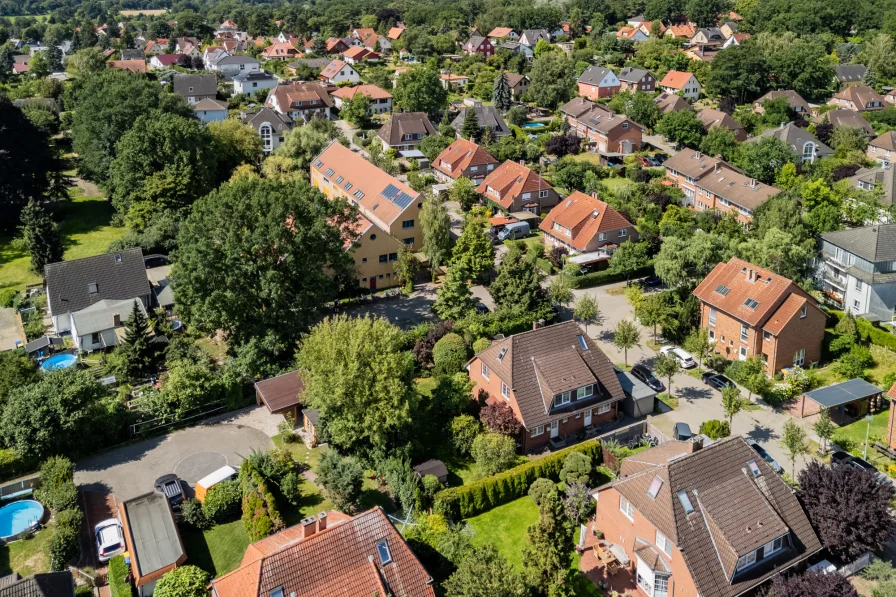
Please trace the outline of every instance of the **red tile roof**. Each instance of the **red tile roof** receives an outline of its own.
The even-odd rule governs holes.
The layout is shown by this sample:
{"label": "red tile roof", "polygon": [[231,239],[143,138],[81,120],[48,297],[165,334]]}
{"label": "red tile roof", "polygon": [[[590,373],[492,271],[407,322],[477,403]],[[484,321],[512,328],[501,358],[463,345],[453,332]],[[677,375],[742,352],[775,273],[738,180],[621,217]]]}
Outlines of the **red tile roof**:
{"label": "red tile roof", "polygon": [[300,54],[299,50],[297,49],[290,43],[277,42],[266,48],[262,51],[262,56],[266,58],[294,57]]}
{"label": "red tile roof", "polygon": [[512,28],[504,27],[495,27],[488,35],[489,38],[503,38],[507,36],[514,31]]}
{"label": "red tile roof", "polygon": [[673,71],[669,71],[660,83],[661,87],[669,87],[677,89],[683,89],[693,75],[689,72]]}
{"label": "red tile roof", "polygon": [[343,87],[330,94],[335,97],[339,97],[343,99],[352,99],[358,92],[372,99],[389,99],[393,96],[388,92],[375,85],[369,84],[364,84],[352,87]]}
{"label": "red tile roof", "polygon": [[474,142],[463,139],[458,139],[441,152],[432,164],[432,167],[452,178],[459,178],[465,170],[471,166],[485,166],[499,163],[486,150]]}
{"label": "red tile roof", "polygon": [[[599,232],[631,227],[631,223],[606,203],[597,198],[575,191],[553,209],[541,223],[539,227],[547,234],[555,236],[570,244],[580,251],[584,251],[588,245]],[[566,236],[554,229],[554,223],[570,231],[571,236]]]}
{"label": "red tile roof", "polygon": [[393,27],[388,31],[387,37],[392,40],[398,40],[405,29],[401,27]]}
{"label": "red tile roof", "polygon": [[343,52],[344,57],[354,60],[369,59],[375,60],[381,56],[377,53],[371,51],[365,47],[354,46]]}
{"label": "red tile roof", "polygon": [[[506,209],[511,206],[515,198],[525,192],[536,192],[542,190],[552,190],[552,187],[537,174],[528,168],[516,162],[508,160],[491,172],[477,188],[477,192]],[[493,189],[498,192],[498,196],[489,192],[489,188]]]}
{"label": "red tile roof", "polygon": [[[333,59],[321,72],[320,77],[324,79],[329,79],[333,78],[339,74],[341,70],[347,66],[346,62],[337,59]],[[353,70],[353,68],[349,66]]]}
{"label": "red tile roof", "polygon": [[128,70],[132,72],[144,73],[147,72],[147,63],[143,60],[115,60],[107,62],[109,66],[111,68],[122,70]]}

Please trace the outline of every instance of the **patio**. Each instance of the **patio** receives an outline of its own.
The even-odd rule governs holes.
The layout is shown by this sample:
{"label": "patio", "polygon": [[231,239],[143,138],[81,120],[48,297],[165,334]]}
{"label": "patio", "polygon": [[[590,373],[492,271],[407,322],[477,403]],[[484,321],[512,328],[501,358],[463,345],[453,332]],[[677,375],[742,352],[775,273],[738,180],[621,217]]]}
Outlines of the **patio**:
{"label": "patio", "polygon": [[[585,548],[580,561],[580,568],[593,584],[605,594],[609,594],[612,590],[620,595],[632,597],[644,594],[637,589],[635,577],[628,562],[628,558],[621,546],[613,546],[595,536],[593,531],[595,522],[591,521],[588,525],[585,541]],[[610,572],[614,568],[616,573]]]}

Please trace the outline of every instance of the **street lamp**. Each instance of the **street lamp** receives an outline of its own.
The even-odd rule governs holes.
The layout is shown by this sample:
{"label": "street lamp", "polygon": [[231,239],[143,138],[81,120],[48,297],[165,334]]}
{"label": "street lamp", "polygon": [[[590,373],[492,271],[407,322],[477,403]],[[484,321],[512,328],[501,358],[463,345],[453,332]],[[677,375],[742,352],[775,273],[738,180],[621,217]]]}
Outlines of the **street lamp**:
{"label": "street lamp", "polygon": [[870,435],[870,425],[873,418],[870,414],[866,414],[865,418],[867,422],[866,434],[866,438],[864,450],[863,455],[863,459],[867,461],[867,456],[868,446]]}

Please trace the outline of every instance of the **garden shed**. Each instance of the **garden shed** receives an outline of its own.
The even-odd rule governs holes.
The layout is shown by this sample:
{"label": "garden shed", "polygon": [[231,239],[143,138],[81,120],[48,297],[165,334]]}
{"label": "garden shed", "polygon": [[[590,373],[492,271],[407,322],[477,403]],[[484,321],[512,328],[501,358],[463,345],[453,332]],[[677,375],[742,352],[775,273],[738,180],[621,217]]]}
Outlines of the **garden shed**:
{"label": "garden shed", "polygon": [[168,498],[163,493],[155,491],[124,502],[120,506],[120,515],[123,527],[130,565],[138,595],[142,597],[146,597],[153,594],[156,583],[164,574],[184,564],[187,558]]}
{"label": "garden shed", "polygon": [[881,399],[882,390],[870,383],[862,379],[858,378],[831,385],[804,393],[792,404],[788,408],[792,416],[802,418],[820,413],[824,409],[829,410],[833,422],[839,425],[846,424],[873,411]]}
{"label": "garden shed", "polygon": [[291,417],[294,424],[298,421],[299,398],[304,391],[304,386],[298,371],[296,370],[254,383],[258,405],[264,404],[272,414],[280,414]]}

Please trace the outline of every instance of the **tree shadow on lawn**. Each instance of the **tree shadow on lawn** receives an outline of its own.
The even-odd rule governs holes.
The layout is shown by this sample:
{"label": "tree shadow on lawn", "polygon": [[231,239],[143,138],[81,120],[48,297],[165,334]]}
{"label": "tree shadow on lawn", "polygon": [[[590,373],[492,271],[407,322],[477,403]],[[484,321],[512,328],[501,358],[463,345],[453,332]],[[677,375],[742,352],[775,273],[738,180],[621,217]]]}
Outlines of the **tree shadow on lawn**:
{"label": "tree shadow on lawn", "polygon": [[188,525],[180,525],[179,528],[183,542],[185,551],[188,555],[190,563],[213,575],[217,572],[203,532]]}
{"label": "tree shadow on lawn", "polygon": [[88,234],[102,227],[110,226],[114,211],[112,204],[108,200],[98,197],[81,197],[74,200],[60,204],[58,211],[58,217],[60,224],[60,231],[63,237],[63,246],[66,251],[80,243],[72,239],[72,235],[81,235]]}

